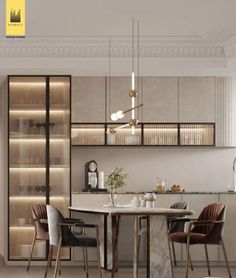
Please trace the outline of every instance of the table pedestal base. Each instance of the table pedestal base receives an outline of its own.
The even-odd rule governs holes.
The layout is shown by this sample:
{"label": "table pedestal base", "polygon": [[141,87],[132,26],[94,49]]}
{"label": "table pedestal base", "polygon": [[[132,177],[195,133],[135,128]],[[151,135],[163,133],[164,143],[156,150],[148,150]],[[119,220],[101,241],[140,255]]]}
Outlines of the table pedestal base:
{"label": "table pedestal base", "polygon": [[168,237],[167,224],[167,220],[166,216],[157,215],[151,215],[150,218],[150,277],[153,278],[169,278],[173,277],[172,272],[169,248]]}

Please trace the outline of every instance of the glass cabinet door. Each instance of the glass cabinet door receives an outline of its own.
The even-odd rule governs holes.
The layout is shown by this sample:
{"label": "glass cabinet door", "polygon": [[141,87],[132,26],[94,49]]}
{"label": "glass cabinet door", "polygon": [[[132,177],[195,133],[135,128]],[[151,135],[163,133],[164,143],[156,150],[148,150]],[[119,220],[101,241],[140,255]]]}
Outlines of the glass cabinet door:
{"label": "glass cabinet door", "polygon": [[[31,208],[34,203],[49,203],[59,209],[65,217],[69,217],[68,207],[70,204],[70,119],[70,76],[9,76],[9,91],[8,96],[9,100],[9,161],[9,222],[9,260],[28,260],[29,255],[34,234],[34,224],[32,220],[32,213]],[[45,260],[47,257],[47,243],[43,241],[36,241],[33,257],[34,260]],[[69,249],[65,249],[62,253],[62,259],[70,259],[70,254]]]}
{"label": "glass cabinet door", "polygon": [[[70,204],[70,142],[71,138],[70,123],[70,77],[50,77],[49,80],[50,111],[49,115],[50,119],[50,128],[49,132],[50,138],[50,144],[49,148],[50,152],[50,174],[49,172],[50,180],[49,184],[50,186],[50,204],[59,209],[65,217],[69,217],[69,212],[68,208]],[[69,249],[63,249],[61,256],[64,259],[69,259],[70,254]]]}
{"label": "glass cabinet door", "polygon": [[[46,203],[46,166],[45,162],[46,156],[45,150],[46,142],[45,132],[46,112],[46,77],[18,77],[10,76],[9,81],[9,172],[9,260],[23,260],[28,258],[34,233],[34,228],[32,220],[31,206],[37,202]],[[46,242],[37,242],[33,256],[37,259],[46,259]]]}

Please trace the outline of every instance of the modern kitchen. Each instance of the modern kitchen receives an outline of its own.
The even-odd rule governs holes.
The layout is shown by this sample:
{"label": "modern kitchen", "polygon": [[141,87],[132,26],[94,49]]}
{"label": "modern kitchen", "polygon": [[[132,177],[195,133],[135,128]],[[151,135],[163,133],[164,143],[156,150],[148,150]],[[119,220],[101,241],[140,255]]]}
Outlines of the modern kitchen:
{"label": "modern kitchen", "polygon": [[[66,277],[159,278],[236,277],[236,247],[235,236],[236,224],[234,220],[236,213],[236,53],[235,49],[236,25],[234,14],[236,3],[230,0],[226,3],[210,0],[198,2],[182,0],[178,3],[171,1],[122,1],[118,3],[111,1],[71,1],[70,6],[63,0],[38,3],[19,0],[20,6],[13,10],[14,0],[1,1],[3,22],[0,27],[0,159],[1,163],[0,204],[0,277]],[[25,27],[22,34],[17,27],[20,20]],[[61,21],[52,21],[52,14],[60,17]],[[8,20],[14,29],[4,25],[4,20]],[[44,13],[44,21],[39,15]]]}

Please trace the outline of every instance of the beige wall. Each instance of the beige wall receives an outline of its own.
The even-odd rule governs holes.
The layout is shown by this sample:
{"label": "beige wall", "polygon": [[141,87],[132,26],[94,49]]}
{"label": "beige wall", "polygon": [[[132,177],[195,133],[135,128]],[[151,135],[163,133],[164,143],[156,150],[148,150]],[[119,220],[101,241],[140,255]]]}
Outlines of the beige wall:
{"label": "beige wall", "polygon": [[130,191],[137,191],[152,190],[155,184],[155,178],[159,177],[167,179],[168,184],[183,184],[187,191],[227,191],[227,184],[232,183],[232,165],[234,157],[236,157],[236,149],[232,148],[213,148],[195,147],[190,148],[184,147],[170,147],[168,148],[154,147],[80,147],[72,147],[72,191],[80,191],[84,186],[84,163],[93,159],[97,161],[99,170],[104,171],[106,175],[116,166],[124,168],[129,175],[129,178],[125,190]]}

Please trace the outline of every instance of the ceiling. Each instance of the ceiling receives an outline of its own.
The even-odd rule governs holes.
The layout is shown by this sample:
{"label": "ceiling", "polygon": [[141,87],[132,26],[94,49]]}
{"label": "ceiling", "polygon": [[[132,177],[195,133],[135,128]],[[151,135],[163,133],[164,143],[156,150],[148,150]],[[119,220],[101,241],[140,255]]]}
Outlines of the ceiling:
{"label": "ceiling", "polygon": [[[131,31],[131,22],[132,16],[140,20],[140,34],[147,36],[180,37],[189,37],[210,38],[215,37],[221,39],[228,39],[236,34],[236,19],[235,15],[236,7],[236,0],[131,0],[66,0],[31,0],[26,2],[26,33],[27,37],[39,37],[58,36],[62,37],[81,36],[123,36],[130,35]],[[4,24],[0,24],[1,36],[4,36]],[[4,18],[4,13],[5,9],[1,9],[1,18]],[[5,0],[1,0],[1,6],[5,6]]]}
{"label": "ceiling", "polygon": [[26,37],[22,39],[5,39],[5,0],[0,0],[0,74],[10,73],[39,73],[47,69],[47,73],[69,73],[81,75],[99,75],[107,73],[108,45],[108,36],[112,41],[111,52],[113,68],[112,74],[120,75],[129,72],[130,59],[132,54],[131,39],[131,28],[132,18],[139,19],[140,23],[140,63],[143,75],[236,75],[236,0],[118,0],[26,0]]}

